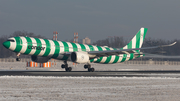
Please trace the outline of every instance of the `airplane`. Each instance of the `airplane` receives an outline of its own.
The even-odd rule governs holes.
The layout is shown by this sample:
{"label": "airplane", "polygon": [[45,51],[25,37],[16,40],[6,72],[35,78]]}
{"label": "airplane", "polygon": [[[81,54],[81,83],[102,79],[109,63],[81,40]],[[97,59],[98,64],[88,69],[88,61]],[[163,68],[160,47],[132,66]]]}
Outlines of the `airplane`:
{"label": "airplane", "polygon": [[81,63],[85,64],[83,68],[88,69],[89,72],[93,72],[96,70],[91,66],[91,62],[97,63],[108,64],[119,63],[127,61],[144,56],[144,53],[140,52],[140,50],[156,48],[163,47],[173,46],[177,42],[171,43],[173,44],[157,46],[141,48],[146,35],[148,29],[142,27],[127,45],[122,48],[113,48],[105,46],[98,46],[82,44],[60,41],[51,40],[38,38],[28,37],[21,36],[8,38],[3,44],[4,47],[12,51],[17,53],[17,57],[16,60],[20,62],[20,57],[19,59],[20,54],[31,55],[31,60],[38,63],[43,63],[48,62],[51,58],[64,61],[64,64],[61,65],[62,68],[66,68],[64,69],[68,72],[72,71],[72,67],[68,67],[68,65],[67,61],[70,61],[76,63]]}

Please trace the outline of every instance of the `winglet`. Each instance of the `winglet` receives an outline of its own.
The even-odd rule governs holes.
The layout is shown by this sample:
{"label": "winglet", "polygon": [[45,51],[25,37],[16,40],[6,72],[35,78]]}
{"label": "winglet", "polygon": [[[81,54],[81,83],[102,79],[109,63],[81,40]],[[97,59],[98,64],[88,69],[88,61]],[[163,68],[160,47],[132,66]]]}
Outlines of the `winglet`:
{"label": "winglet", "polygon": [[159,47],[166,47],[175,45],[177,42],[174,42],[174,43],[167,45],[163,45]]}

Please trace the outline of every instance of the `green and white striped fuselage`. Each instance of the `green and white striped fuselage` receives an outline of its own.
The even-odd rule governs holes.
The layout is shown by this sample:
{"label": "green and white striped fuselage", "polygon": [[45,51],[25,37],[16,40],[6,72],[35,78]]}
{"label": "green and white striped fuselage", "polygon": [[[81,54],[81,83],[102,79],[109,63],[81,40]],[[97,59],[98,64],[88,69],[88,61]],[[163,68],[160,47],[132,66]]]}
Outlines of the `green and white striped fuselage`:
{"label": "green and white striped fuselage", "polygon": [[[51,40],[38,38],[26,37],[20,37],[22,36],[18,37],[8,38],[16,41],[14,42],[9,41],[8,46],[7,48],[17,53],[22,53],[22,54],[38,56],[47,57],[56,59],[61,60],[69,60],[70,58],[63,54],[66,53],[75,52],[79,51],[77,52],[85,51],[83,52],[96,51],[115,50],[119,49],[117,48],[113,48],[97,46],[81,44],[73,43],[68,42]],[[95,58],[90,60],[90,62],[101,63],[106,63],[104,64],[113,63],[117,63],[126,61],[134,59],[136,57],[140,57],[140,55],[136,55],[132,53],[130,54],[125,54],[113,55],[106,57],[101,57]],[[138,46],[136,44],[136,42],[134,46],[131,41],[131,48]],[[125,47],[121,49],[126,49],[130,46],[125,46],[127,47]]]}

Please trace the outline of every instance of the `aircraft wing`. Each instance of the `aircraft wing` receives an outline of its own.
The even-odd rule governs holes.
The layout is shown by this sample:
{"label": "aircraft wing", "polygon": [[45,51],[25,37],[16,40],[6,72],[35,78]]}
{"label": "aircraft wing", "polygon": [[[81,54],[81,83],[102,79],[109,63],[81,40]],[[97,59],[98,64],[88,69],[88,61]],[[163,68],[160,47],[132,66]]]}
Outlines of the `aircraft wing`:
{"label": "aircraft wing", "polygon": [[126,49],[111,50],[103,51],[92,51],[88,52],[88,54],[96,56],[94,58],[107,56],[107,57],[111,55],[115,55],[126,54],[137,53],[139,55],[143,55],[140,53],[135,51],[138,50],[142,50],[149,49],[160,48],[165,47],[172,46],[176,44],[176,42],[174,42],[174,43],[166,45],[155,46],[151,47],[140,48]]}

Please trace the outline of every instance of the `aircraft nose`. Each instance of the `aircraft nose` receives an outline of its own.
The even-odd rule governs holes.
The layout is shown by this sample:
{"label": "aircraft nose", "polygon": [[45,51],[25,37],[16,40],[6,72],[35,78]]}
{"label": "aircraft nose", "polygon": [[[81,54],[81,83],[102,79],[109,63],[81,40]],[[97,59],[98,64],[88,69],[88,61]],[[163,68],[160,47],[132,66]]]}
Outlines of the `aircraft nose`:
{"label": "aircraft nose", "polygon": [[10,41],[5,41],[3,44],[3,46],[7,48],[7,50],[10,46]]}

